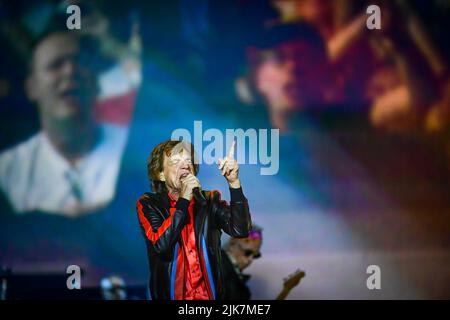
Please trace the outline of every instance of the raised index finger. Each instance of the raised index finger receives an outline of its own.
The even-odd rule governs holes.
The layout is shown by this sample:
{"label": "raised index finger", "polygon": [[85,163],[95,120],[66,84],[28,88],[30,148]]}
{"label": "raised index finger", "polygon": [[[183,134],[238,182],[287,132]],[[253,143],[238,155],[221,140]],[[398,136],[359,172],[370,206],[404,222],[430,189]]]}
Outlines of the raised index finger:
{"label": "raised index finger", "polygon": [[233,159],[234,159],[235,151],[235,140],[233,139],[232,145],[231,145],[228,156]]}

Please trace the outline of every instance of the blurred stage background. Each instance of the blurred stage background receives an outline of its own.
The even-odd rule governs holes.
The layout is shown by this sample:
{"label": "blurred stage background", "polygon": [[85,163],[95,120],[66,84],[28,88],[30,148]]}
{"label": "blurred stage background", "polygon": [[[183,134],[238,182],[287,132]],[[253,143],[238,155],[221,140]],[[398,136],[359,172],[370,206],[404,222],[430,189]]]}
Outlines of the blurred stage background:
{"label": "blurred stage background", "polygon": [[[450,298],[450,93],[448,28],[450,13],[450,1],[252,0],[85,1],[0,1],[0,192],[0,264],[20,280],[11,280],[10,298],[62,298],[64,293],[50,294],[42,283],[65,286],[67,266],[75,264],[83,268],[82,290],[66,297],[95,298],[101,278],[116,274],[124,279],[134,297],[143,298],[148,277],[145,245],[139,227],[134,203],[149,187],[146,171],[146,159],[154,145],[169,138],[174,129],[185,128],[193,132],[194,120],[201,120],[203,129],[252,128],[280,128],[280,171],[274,176],[261,176],[259,165],[241,165],[240,174],[245,194],[249,200],[253,221],[264,228],[262,255],[247,271],[253,299],[274,299],[282,287],[282,279],[299,267],[306,271],[306,276],[287,298],[293,299],[387,299]],[[60,128],[72,143],[77,157],[48,145],[46,133],[53,118],[44,105],[84,104],[89,88],[76,68],[86,69],[98,78],[94,102],[84,108],[102,133],[92,145],[83,130]],[[96,45],[77,48],[73,74],[60,80],[45,62],[66,47],[56,45],[38,53],[33,50],[48,30],[65,29],[67,4],[76,2],[81,8],[81,31]],[[215,165],[201,165],[199,176],[204,188],[221,190],[228,200],[226,184]],[[366,29],[366,7],[371,4],[381,6],[382,30]],[[366,268],[373,263],[381,267],[381,290],[366,289]]]}

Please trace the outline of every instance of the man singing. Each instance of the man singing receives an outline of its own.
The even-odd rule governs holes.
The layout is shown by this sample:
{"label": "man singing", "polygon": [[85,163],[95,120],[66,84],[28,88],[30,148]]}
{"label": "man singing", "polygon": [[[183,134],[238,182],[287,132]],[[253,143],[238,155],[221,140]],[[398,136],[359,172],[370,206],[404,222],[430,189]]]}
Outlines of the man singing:
{"label": "man singing", "polygon": [[146,193],[137,200],[137,211],[140,225],[146,240],[150,271],[150,291],[152,299],[193,300],[204,300],[221,299],[223,294],[220,239],[222,230],[233,237],[242,238],[247,237],[251,226],[251,220],[247,200],[243,194],[238,176],[239,166],[234,157],[235,141],[231,146],[228,156],[219,160],[219,169],[228,182],[231,196],[230,205],[222,200],[219,191],[203,191],[197,176],[199,167],[194,158],[194,149],[190,143],[169,140],[161,143],[153,149],[147,163],[147,169],[153,193]]}

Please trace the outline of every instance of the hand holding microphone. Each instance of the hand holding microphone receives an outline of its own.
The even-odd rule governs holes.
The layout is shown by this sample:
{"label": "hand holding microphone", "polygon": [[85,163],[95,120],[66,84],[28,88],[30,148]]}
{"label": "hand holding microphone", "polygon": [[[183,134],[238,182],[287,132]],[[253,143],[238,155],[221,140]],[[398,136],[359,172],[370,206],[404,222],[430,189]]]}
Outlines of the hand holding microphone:
{"label": "hand holding microphone", "polygon": [[200,181],[199,180],[196,176],[191,173],[185,177],[181,179],[181,189],[180,196],[190,201],[191,201],[192,198],[194,193],[194,188],[197,188],[201,189]]}

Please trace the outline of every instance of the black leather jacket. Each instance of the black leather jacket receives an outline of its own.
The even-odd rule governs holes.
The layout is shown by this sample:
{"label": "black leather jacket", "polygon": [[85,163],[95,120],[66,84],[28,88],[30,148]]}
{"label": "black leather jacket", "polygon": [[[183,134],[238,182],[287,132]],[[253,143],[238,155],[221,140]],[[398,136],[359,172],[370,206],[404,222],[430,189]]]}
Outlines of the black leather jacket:
{"label": "black leather jacket", "polygon": [[[176,278],[177,250],[182,250],[181,232],[189,216],[188,211],[189,201],[183,198],[178,199],[175,207],[176,209],[171,216],[168,210],[170,209],[168,194],[146,193],[137,200],[137,212],[142,231],[146,242],[149,262],[150,276],[150,291],[152,299],[175,299],[175,290],[180,290],[180,286],[176,286]],[[203,273],[211,299],[223,299],[223,281],[221,255],[221,231],[225,232],[231,236],[239,238],[247,237],[251,226],[251,219],[247,200],[240,189],[230,189],[231,197],[230,205],[222,199],[219,191],[202,191],[194,190],[195,203],[194,210],[194,226],[197,248]]]}
{"label": "black leather jacket", "polygon": [[244,274],[235,267],[226,252],[222,249],[222,269],[223,275],[226,280],[223,287],[224,294],[223,295],[223,300],[250,300],[251,296],[251,292],[247,284],[248,280],[250,279],[250,275]]}

